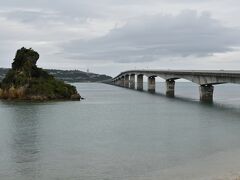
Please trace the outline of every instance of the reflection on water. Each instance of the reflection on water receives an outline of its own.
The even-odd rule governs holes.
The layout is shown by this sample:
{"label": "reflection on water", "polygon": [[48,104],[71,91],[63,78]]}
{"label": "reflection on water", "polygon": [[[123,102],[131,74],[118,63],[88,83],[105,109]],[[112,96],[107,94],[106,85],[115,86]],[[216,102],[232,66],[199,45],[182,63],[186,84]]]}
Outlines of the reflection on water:
{"label": "reflection on water", "polygon": [[[8,102],[0,101],[0,180],[40,180],[44,179],[73,180],[90,180],[103,179],[124,180],[129,179],[134,180],[141,179],[171,179],[171,175],[175,173],[179,179],[195,179],[208,169],[224,168],[229,164],[213,160],[211,157],[222,152],[229,152],[240,149],[240,118],[240,101],[239,97],[240,86],[222,86],[215,89],[215,102],[211,104],[205,104],[198,101],[198,87],[187,83],[177,84],[176,91],[176,98],[167,98],[164,94],[164,84],[159,83],[157,87],[157,94],[152,94],[101,84],[76,84],[85,100],[80,102],[60,102],[38,103]],[[195,165],[194,161],[201,164],[198,168],[200,173],[196,173],[193,178],[189,178]],[[179,167],[187,167],[181,171],[183,176],[178,175],[176,168]],[[236,154],[234,158],[240,162],[240,157]],[[223,155],[215,159],[224,159]]]}
{"label": "reflection on water", "polygon": [[12,164],[16,174],[14,175],[18,176],[25,177],[25,179],[35,179],[38,173],[39,169],[39,165],[37,162],[39,159],[39,139],[38,135],[39,125],[39,110],[37,106],[25,103],[5,103],[5,105],[9,106],[11,117],[12,134],[11,151],[12,161],[16,163]]}

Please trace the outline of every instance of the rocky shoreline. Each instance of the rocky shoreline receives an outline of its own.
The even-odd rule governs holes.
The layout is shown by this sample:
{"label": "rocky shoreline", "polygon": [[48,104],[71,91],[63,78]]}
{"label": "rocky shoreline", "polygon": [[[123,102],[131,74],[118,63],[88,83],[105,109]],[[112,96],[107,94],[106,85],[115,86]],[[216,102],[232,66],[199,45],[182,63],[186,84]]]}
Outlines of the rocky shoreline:
{"label": "rocky shoreline", "polygon": [[70,100],[77,101],[83,99],[82,97],[81,97],[77,94],[72,94],[70,98],[66,98],[59,96],[60,97],[55,96],[37,95],[29,95],[24,92],[26,92],[26,88],[23,87],[17,88],[12,87],[6,90],[2,90],[0,87],[0,99],[9,100],[15,100],[32,101],[41,101],[58,100]]}

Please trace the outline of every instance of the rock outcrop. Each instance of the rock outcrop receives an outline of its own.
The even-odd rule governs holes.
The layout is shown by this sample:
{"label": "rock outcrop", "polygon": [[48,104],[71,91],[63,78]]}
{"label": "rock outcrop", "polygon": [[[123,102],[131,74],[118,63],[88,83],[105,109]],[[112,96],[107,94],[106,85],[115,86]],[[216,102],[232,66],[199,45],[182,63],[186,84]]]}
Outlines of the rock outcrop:
{"label": "rock outcrop", "polygon": [[31,48],[27,49],[24,47],[18,50],[12,64],[12,69],[10,69],[0,85],[0,99],[27,100],[34,100],[38,101],[49,100],[80,100],[81,97],[74,86],[64,83],[63,81],[57,80],[51,75],[50,76],[47,72],[40,68],[38,68],[36,64],[39,58],[39,54]]}

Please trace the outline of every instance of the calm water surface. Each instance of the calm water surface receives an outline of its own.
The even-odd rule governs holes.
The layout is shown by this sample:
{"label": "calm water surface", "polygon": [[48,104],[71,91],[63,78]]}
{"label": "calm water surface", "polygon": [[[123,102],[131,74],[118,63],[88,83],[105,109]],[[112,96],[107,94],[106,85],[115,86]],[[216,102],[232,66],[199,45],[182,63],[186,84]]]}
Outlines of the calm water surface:
{"label": "calm water surface", "polygon": [[212,175],[222,168],[232,172],[230,165],[226,169],[227,163],[218,163],[225,162],[232,157],[224,155],[225,152],[233,155],[235,159],[239,160],[239,164],[233,164],[240,167],[240,153],[231,154],[240,148],[240,85],[222,85],[215,88],[215,103],[211,105],[200,103],[198,99],[198,87],[190,83],[178,83],[176,89],[177,98],[167,98],[163,95],[164,89],[163,83],[159,83],[157,89],[158,93],[154,95],[144,92],[139,92],[103,84],[89,84],[75,84],[86,99],[80,102],[54,102],[36,103],[10,102],[0,101],[0,180],[106,180],[169,179],[196,179],[212,170]]}

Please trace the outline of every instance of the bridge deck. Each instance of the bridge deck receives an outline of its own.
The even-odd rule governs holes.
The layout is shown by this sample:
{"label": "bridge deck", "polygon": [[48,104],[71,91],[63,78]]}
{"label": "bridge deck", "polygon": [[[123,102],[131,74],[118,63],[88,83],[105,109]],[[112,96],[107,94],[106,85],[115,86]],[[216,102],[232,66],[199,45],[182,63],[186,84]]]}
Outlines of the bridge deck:
{"label": "bridge deck", "polygon": [[162,74],[171,74],[182,75],[205,76],[213,76],[230,77],[239,77],[240,79],[240,71],[234,70],[160,70],[154,69],[150,70],[146,70],[142,69],[144,70],[130,70],[122,72],[116,77],[118,77],[124,74],[129,74],[133,73],[138,74],[157,74],[155,75]]}

